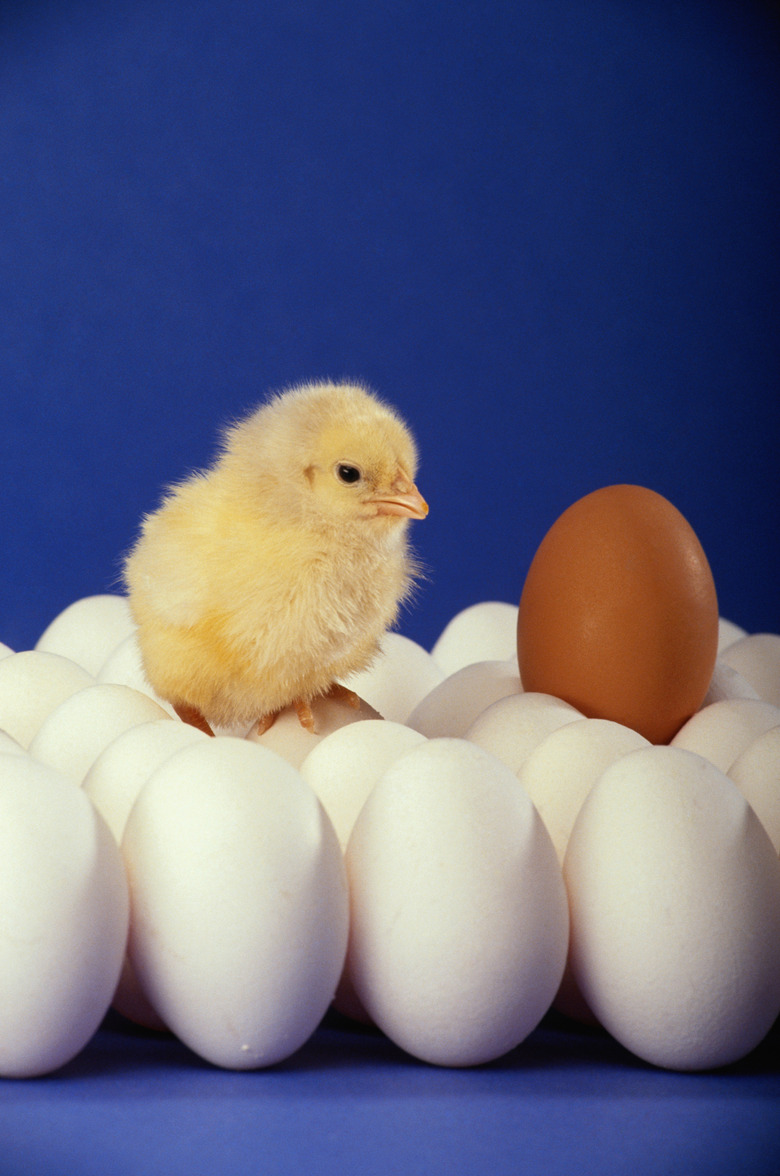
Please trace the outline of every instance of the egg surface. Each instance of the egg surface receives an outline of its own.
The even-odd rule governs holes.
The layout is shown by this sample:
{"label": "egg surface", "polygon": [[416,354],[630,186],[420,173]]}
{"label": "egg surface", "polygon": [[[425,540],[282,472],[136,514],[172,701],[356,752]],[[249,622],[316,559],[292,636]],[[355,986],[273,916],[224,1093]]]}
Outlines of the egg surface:
{"label": "egg surface", "polygon": [[705,758],[676,748],[655,746],[628,753],[608,767],[589,793],[574,823],[563,864],[571,915],[570,967],[575,981],[596,1018],[626,1048],[652,1064],[670,1069],[693,1070],[725,1066],[747,1055],[766,1035],[780,1011],[780,863],[767,833],[734,783]]}
{"label": "egg surface", "polygon": [[136,629],[125,596],[112,594],[100,594],[82,598],[71,603],[51,621],[36,643],[36,650],[53,652],[71,659],[95,676],[112,651]]}
{"label": "egg surface", "polygon": [[780,854],[780,725],[765,732],[756,739],[737,757],[728,770],[729,777],[735,782],[761,821],[771,839],[776,851]]}
{"label": "egg surface", "polygon": [[0,728],[0,752],[6,754],[11,754],[23,756],[27,755],[26,750],[11,736],[5,731]]}
{"label": "egg surface", "polygon": [[583,718],[582,714],[565,701],[553,696],[532,692],[509,695],[494,702],[478,715],[465,734],[466,738],[499,759],[517,773],[536,746],[552,731]]}
{"label": "egg surface", "polygon": [[526,690],[552,694],[571,703],[586,716],[610,719],[636,730],[652,743],[665,743],[700,706],[710,684],[717,654],[719,619],[715,586],[705,554],[689,523],[667,499],[650,489],[633,485],[612,485],[592,492],[571,505],[548,530],[531,563],[522,592],[518,617],[518,654],[521,679]]}
{"label": "egg surface", "polygon": [[71,660],[58,654],[40,651],[23,651],[2,660],[0,667],[0,729],[4,730],[25,748],[29,746],[47,716],[73,694],[93,684],[95,680],[89,672]]}
{"label": "egg surface", "polygon": [[120,854],[112,835],[86,795],[54,771],[27,756],[0,754],[0,1076],[19,1078],[47,1074],[71,1060],[90,1040],[108,1009],[119,976],[128,930],[128,890]]}
{"label": "egg surface", "polygon": [[466,665],[448,676],[429,692],[414,709],[406,721],[408,725],[429,738],[440,737],[462,737],[479,714],[497,699],[516,694],[522,689],[516,665],[505,661],[490,660]]}
{"label": "egg surface", "polygon": [[643,737],[631,729],[607,720],[581,718],[557,727],[546,734],[522,763],[517,773],[519,781],[532,800],[547,828],[559,859],[563,863],[570,833],[577,815],[592,786],[611,763],[629,752],[649,745]]}
{"label": "egg surface", "polygon": [[689,719],[671,741],[671,745],[703,756],[723,771],[727,773],[735,760],[754,740],[767,731],[780,725],[780,708],[759,700],[747,698],[724,699],[704,707]]}
{"label": "egg surface", "polygon": [[35,759],[52,767],[80,786],[95,759],[118,736],[136,725],[160,719],[173,722],[170,716],[147,695],[129,687],[117,684],[92,684],[72,694],[46,717],[29,746],[29,754]]}
{"label": "egg surface", "polygon": [[314,747],[300,767],[301,776],[317,794],[332,822],[341,846],[345,850],[357,815],[376,783],[396,759],[424,741],[425,737],[411,728],[393,721],[368,719],[360,723],[349,724],[331,733]]}
{"label": "egg surface", "polygon": [[176,714],[172,704],[156,694],[149,682],[144,671],[137,635],[135,630],[112,651],[96,676],[97,684],[118,684],[128,686],[141,693],[145,693],[172,716]]}
{"label": "egg surface", "polygon": [[506,765],[464,739],[436,738],[413,749],[395,761],[371,792],[355,823],[347,848],[351,919],[347,977],[367,1015],[403,1050],[429,1063],[448,1066],[477,1065],[496,1058],[518,1045],[536,1026],[552,1002],[563,974],[568,939],[568,912],[561,873],[552,843],[531,801]]}
{"label": "egg surface", "polygon": [[756,691],[759,697],[768,702],[780,707],[780,635],[771,633],[755,633],[746,636],[730,645],[723,653],[723,661],[739,673]]}
{"label": "egg surface", "polygon": [[483,601],[463,609],[450,620],[434,644],[430,655],[447,676],[469,664],[491,660],[510,660],[516,657],[517,606],[498,601]]}
{"label": "egg surface", "polygon": [[724,661],[718,658],[708,690],[703,701],[701,709],[705,708],[713,703],[721,701],[742,698],[755,700],[759,698],[758,693],[745,678]]}
{"label": "egg surface", "polygon": [[381,639],[379,656],[368,668],[345,678],[343,683],[378,712],[383,718],[404,724],[410,714],[421,700],[444,679],[444,673],[426,650],[420,645],[399,633],[388,631]]}
{"label": "egg surface", "polygon": [[130,812],[121,844],[131,891],[129,958],[143,994],[162,1022],[195,1052],[215,1065],[240,1070],[269,1066],[291,1055],[310,1037],[331,1002],[342,970],[347,942],[348,904],[344,863],[335,832],[315,794],[288,762],[269,750],[245,740],[223,737],[196,742],[176,753],[151,775]]}
{"label": "egg surface", "polygon": [[271,727],[259,735],[254,726],[246,736],[247,741],[271,751],[283,758],[297,769],[316,746],[329,735],[340,728],[366,720],[381,720],[382,716],[361,698],[356,708],[344,699],[322,696],[311,700],[311,708],[315,726],[314,731],[309,731],[301,725],[294,706],[290,705],[280,712]]}
{"label": "egg surface", "polygon": [[156,769],[182,748],[209,738],[205,733],[186,723],[160,718],[131,727],[108,744],[96,758],[83,780],[82,787],[106,822],[116,840],[120,845],[129,813],[143,786]]}
{"label": "egg surface", "polygon": [[[84,778],[82,788],[103,818],[119,845],[133,804],[152,772],[180,749],[193,743],[207,741],[209,736],[189,724],[163,718],[132,727],[112,741],[98,756]],[[163,1023],[141,992],[129,960],[126,956],[112,1006],[128,1019],[153,1029],[163,1029]]]}

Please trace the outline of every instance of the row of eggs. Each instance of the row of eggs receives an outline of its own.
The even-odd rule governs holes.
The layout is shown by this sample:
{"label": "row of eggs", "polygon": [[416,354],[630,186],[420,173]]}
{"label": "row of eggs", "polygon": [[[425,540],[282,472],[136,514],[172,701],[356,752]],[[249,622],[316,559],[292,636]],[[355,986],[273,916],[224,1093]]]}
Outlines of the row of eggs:
{"label": "row of eggs", "polygon": [[380,662],[348,683],[364,699],[358,712],[330,698],[315,703],[316,735],[285,713],[262,737],[222,730],[214,740],[180,722],[146,685],[125,600],[108,594],[77,601],[52,622],[32,652],[0,651],[0,1073],[13,1078],[45,1073],[62,1066],[89,1041],[110,1005],[141,1025],[170,1030],[207,1061],[229,1068],[268,1066],[289,1056],[310,1037],[331,1003],[357,1020],[373,1022],[411,1055],[435,1064],[469,1066],[497,1058],[522,1042],[551,1007],[601,1024],[638,1057],[677,1070],[707,1068],[741,1059],[763,1039],[780,1011],[780,635],[749,635],[722,621],[720,654],[705,703],[665,747],[612,720],[591,718],[556,697],[522,690],[515,648],[518,609],[491,601],[467,608],[448,625],[430,654],[400,634],[387,634]]}

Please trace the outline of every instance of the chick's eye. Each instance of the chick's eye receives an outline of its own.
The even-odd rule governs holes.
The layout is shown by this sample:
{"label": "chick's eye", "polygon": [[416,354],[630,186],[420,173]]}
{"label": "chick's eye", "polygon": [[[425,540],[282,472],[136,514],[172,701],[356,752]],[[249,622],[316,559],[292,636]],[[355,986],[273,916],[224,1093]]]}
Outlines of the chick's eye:
{"label": "chick's eye", "polygon": [[353,465],[345,463],[339,463],[336,467],[336,474],[340,481],[346,484],[353,484],[357,482],[361,479],[361,472],[359,468]]}

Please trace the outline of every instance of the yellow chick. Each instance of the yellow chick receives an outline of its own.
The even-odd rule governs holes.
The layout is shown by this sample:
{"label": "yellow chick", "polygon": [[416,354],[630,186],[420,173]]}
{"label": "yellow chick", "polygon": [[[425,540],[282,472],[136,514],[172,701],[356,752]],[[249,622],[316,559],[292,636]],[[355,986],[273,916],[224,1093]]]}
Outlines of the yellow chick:
{"label": "yellow chick", "polygon": [[294,704],[303,727],[314,730],[310,702],[320,695],[345,693],[336,681],[369,665],[419,570],[406,544],[409,520],[425,518],[429,510],[414,483],[418,456],[414,442],[402,419],[360,385],[323,382],[290,388],[226,431],[221,452],[213,466],[170,488],[159,509],[143,520],[140,536],[124,563],[124,578],[146,674],[157,695],[171,702],[181,718],[211,733],[211,725],[269,727],[280,710]]}

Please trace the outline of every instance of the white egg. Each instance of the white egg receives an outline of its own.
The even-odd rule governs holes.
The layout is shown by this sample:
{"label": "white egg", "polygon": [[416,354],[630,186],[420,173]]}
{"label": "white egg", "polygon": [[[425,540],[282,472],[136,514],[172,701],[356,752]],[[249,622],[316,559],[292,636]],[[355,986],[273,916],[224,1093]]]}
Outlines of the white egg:
{"label": "white egg", "polygon": [[23,756],[27,754],[26,749],[5,731],[0,728],[0,753],[9,754],[22,755]]}
{"label": "white egg", "polygon": [[551,732],[572,722],[584,719],[582,713],[569,704],[548,694],[531,692],[504,697],[494,703],[477,716],[464,735],[467,739],[491,753],[517,773],[534,748]]}
{"label": "white egg", "polygon": [[631,752],[606,769],[583,804],[570,837],[564,867],[571,917],[570,961],[574,979],[599,1021],[626,1048],[653,1065],[685,1071],[724,1066],[745,1056],[763,1039],[780,1011],[780,862],[764,829],[733,782],[704,758],[680,749],[658,746]]}
{"label": "white egg", "polygon": [[382,638],[380,655],[368,669],[344,679],[344,684],[362,698],[386,719],[404,724],[417,704],[444,679],[444,674],[428,652],[415,642],[398,633],[388,632]]}
{"label": "white egg", "polygon": [[70,696],[47,716],[29,747],[30,756],[54,768],[80,786],[91,765],[107,745],[125,731],[141,723],[164,719],[173,722],[163,709],[145,694],[119,684],[94,684]]}
{"label": "white egg", "polygon": [[426,740],[424,736],[405,725],[385,720],[367,720],[340,728],[319,742],[306,757],[300,768],[301,776],[317,794],[332,822],[341,846],[345,850],[356,818],[366,799],[379,779],[396,759]]}
{"label": "white egg", "polygon": [[[395,760],[413,747],[425,742],[425,736],[404,725],[385,720],[367,720],[340,728],[321,740],[306,757],[300,768],[302,777],[315,791],[329,816],[336,832],[341,847],[344,852],[355,821],[366,799],[379,779]],[[336,1009],[344,1015],[363,1022],[369,1022],[370,1018],[360,1004],[347,976],[343,976],[333,1002]]]}
{"label": "white egg", "polygon": [[744,637],[730,645],[723,653],[722,660],[740,674],[755,690],[760,698],[780,708],[780,635],[769,633],[757,633]]}
{"label": "white egg", "polygon": [[[644,737],[624,725],[608,720],[585,718],[576,718],[544,736],[522,763],[517,773],[520,782],[535,805],[549,833],[561,865],[576,817],[591,788],[608,766],[627,753],[651,745]],[[556,1009],[577,1020],[592,1024],[596,1020],[578,989],[568,964],[554,1004]]]}
{"label": "white egg", "polygon": [[149,696],[171,715],[176,715],[172,704],[158,696],[146,678],[136,632],[134,631],[119,644],[110,654],[97,675],[97,683],[113,683],[129,686],[136,690]]}
{"label": "white egg", "polygon": [[82,787],[105,820],[119,844],[122,838],[129,813],[143,786],[157,768],[179,750],[194,743],[206,741],[210,736],[190,725],[182,722],[172,722],[166,717],[144,722],[123,731],[100,752],[85,775]]}
{"label": "white egg", "polygon": [[71,1060],[89,1042],[111,1003],[125,948],[128,924],[128,889],[116,842],[87,797],[52,770],[26,756],[0,755],[0,1075],[17,1078],[47,1074]]}
{"label": "white egg", "polygon": [[344,700],[325,697],[314,699],[311,705],[315,726],[314,732],[307,731],[301,724],[294,708],[289,706],[278,716],[271,727],[260,736],[252,728],[246,736],[247,741],[254,743],[276,753],[297,769],[314,747],[331,733],[344,726],[368,719],[375,720],[381,719],[381,715],[364,701],[360,700],[357,709]]}
{"label": "white egg", "polygon": [[146,998],[167,1026],[195,1052],[219,1067],[247,1069],[271,1065],[291,1055],[310,1037],[330,1004],[343,967],[348,927],[348,901],[343,860],[333,828],[315,795],[292,766],[273,753],[246,740],[225,737],[199,742],[176,753],[151,776],[129,814],[122,845],[131,887],[130,958]]}
{"label": "white egg", "polygon": [[508,695],[516,695],[521,689],[518,671],[506,662],[492,660],[468,665],[450,675],[425,696],[407,719],[407,724],[427,737],[462,737],[477,715],[495,701]]}
{"label": "white egg", "polygon": [[53,619],[36,643],[36,650],[57,653],[74,661],[96,676],[108,656],[135,628],[125,596],[111,594],[102,594],[82,598],[72,603]]}
{"label": "white egg", "polygon": [[14,650],[3,642],[0,642],[0,660],[4,659],[14,653]]}
{"label": "white egg", "polygon": [[724,661],[717,660],[709,687],[701,706],[700,710],[716,702],[739,698],[758,699],[758,694],[748,681]]}
{"label": "white egg", "polygon": [[759,818],[779,854],[780,852],[780,726],[771,728],[748,745],[731,765],[728,774],[737,785]]}
{"label": "white egg", "polygon": [[350,888],[351,924],[347,973],[358,999],[376,1024],[401,1048],[426,1062],[450,1066],[476,1065],[499,1057],[523,1041],[549,1008],[562,976],[567,947],[568,915],[562,876],[550,839],[530,800],[507,767],[467,741],[444,738],[421,744],[395,762],[375,787],[357,818],[346,852]]}
{"label": "white egg", "polygon": [[559,860],[562,864],[574,821],[592,786],[610,764],[629,752],[650,745],[647,739],[624,725],[608,720],[585,718],[574,719],[544,736],[523,762],[516,775],[535,805],[549,833]]}
{"label": "white egg", "polygon": [[734,642],[747,635],[747,631],[744,628],[725,618],[720,617],[718,628],[718,656]]}
{"label": "white egg", "polygon": [[28,747],[46,717],[70,696],[94,683],[94,678],[88,671],[68,658],[52,653],[33,651],[22,651],[0,661],[0,726],[24,747]]}
{"label": "white egg", "polygon": [[670,746],[693,752],[707,759],[724,772],[728,771],[734,761],[749,744],[762,733],[780,724],[780,708],[759,700],[738,698],[719,701],[706,706],[687,721],[670,742]]}
{"label": "white egg", "polygon": [[517,632],[518,606],[503,602],[487,601],[474,604],[457,613],[445,627],[432,649],[432,656],[447,676],[469,664],[488,661],[513,661],[517,672]]}
{"label": "white egg", "polygon": [[[209,739],[206,734],[187,724],[163,718],[132,727],[118,736],[100,753],[86,774],[82,787],[106,822],[117,842],[121,842],[129,812],[143,786],[156,769],[177,751],[196,742]],[[152,1029],[162,1029],[164,1025],[141,991],[130,961],[126,957],[112,1006],[128,1019]]]}

